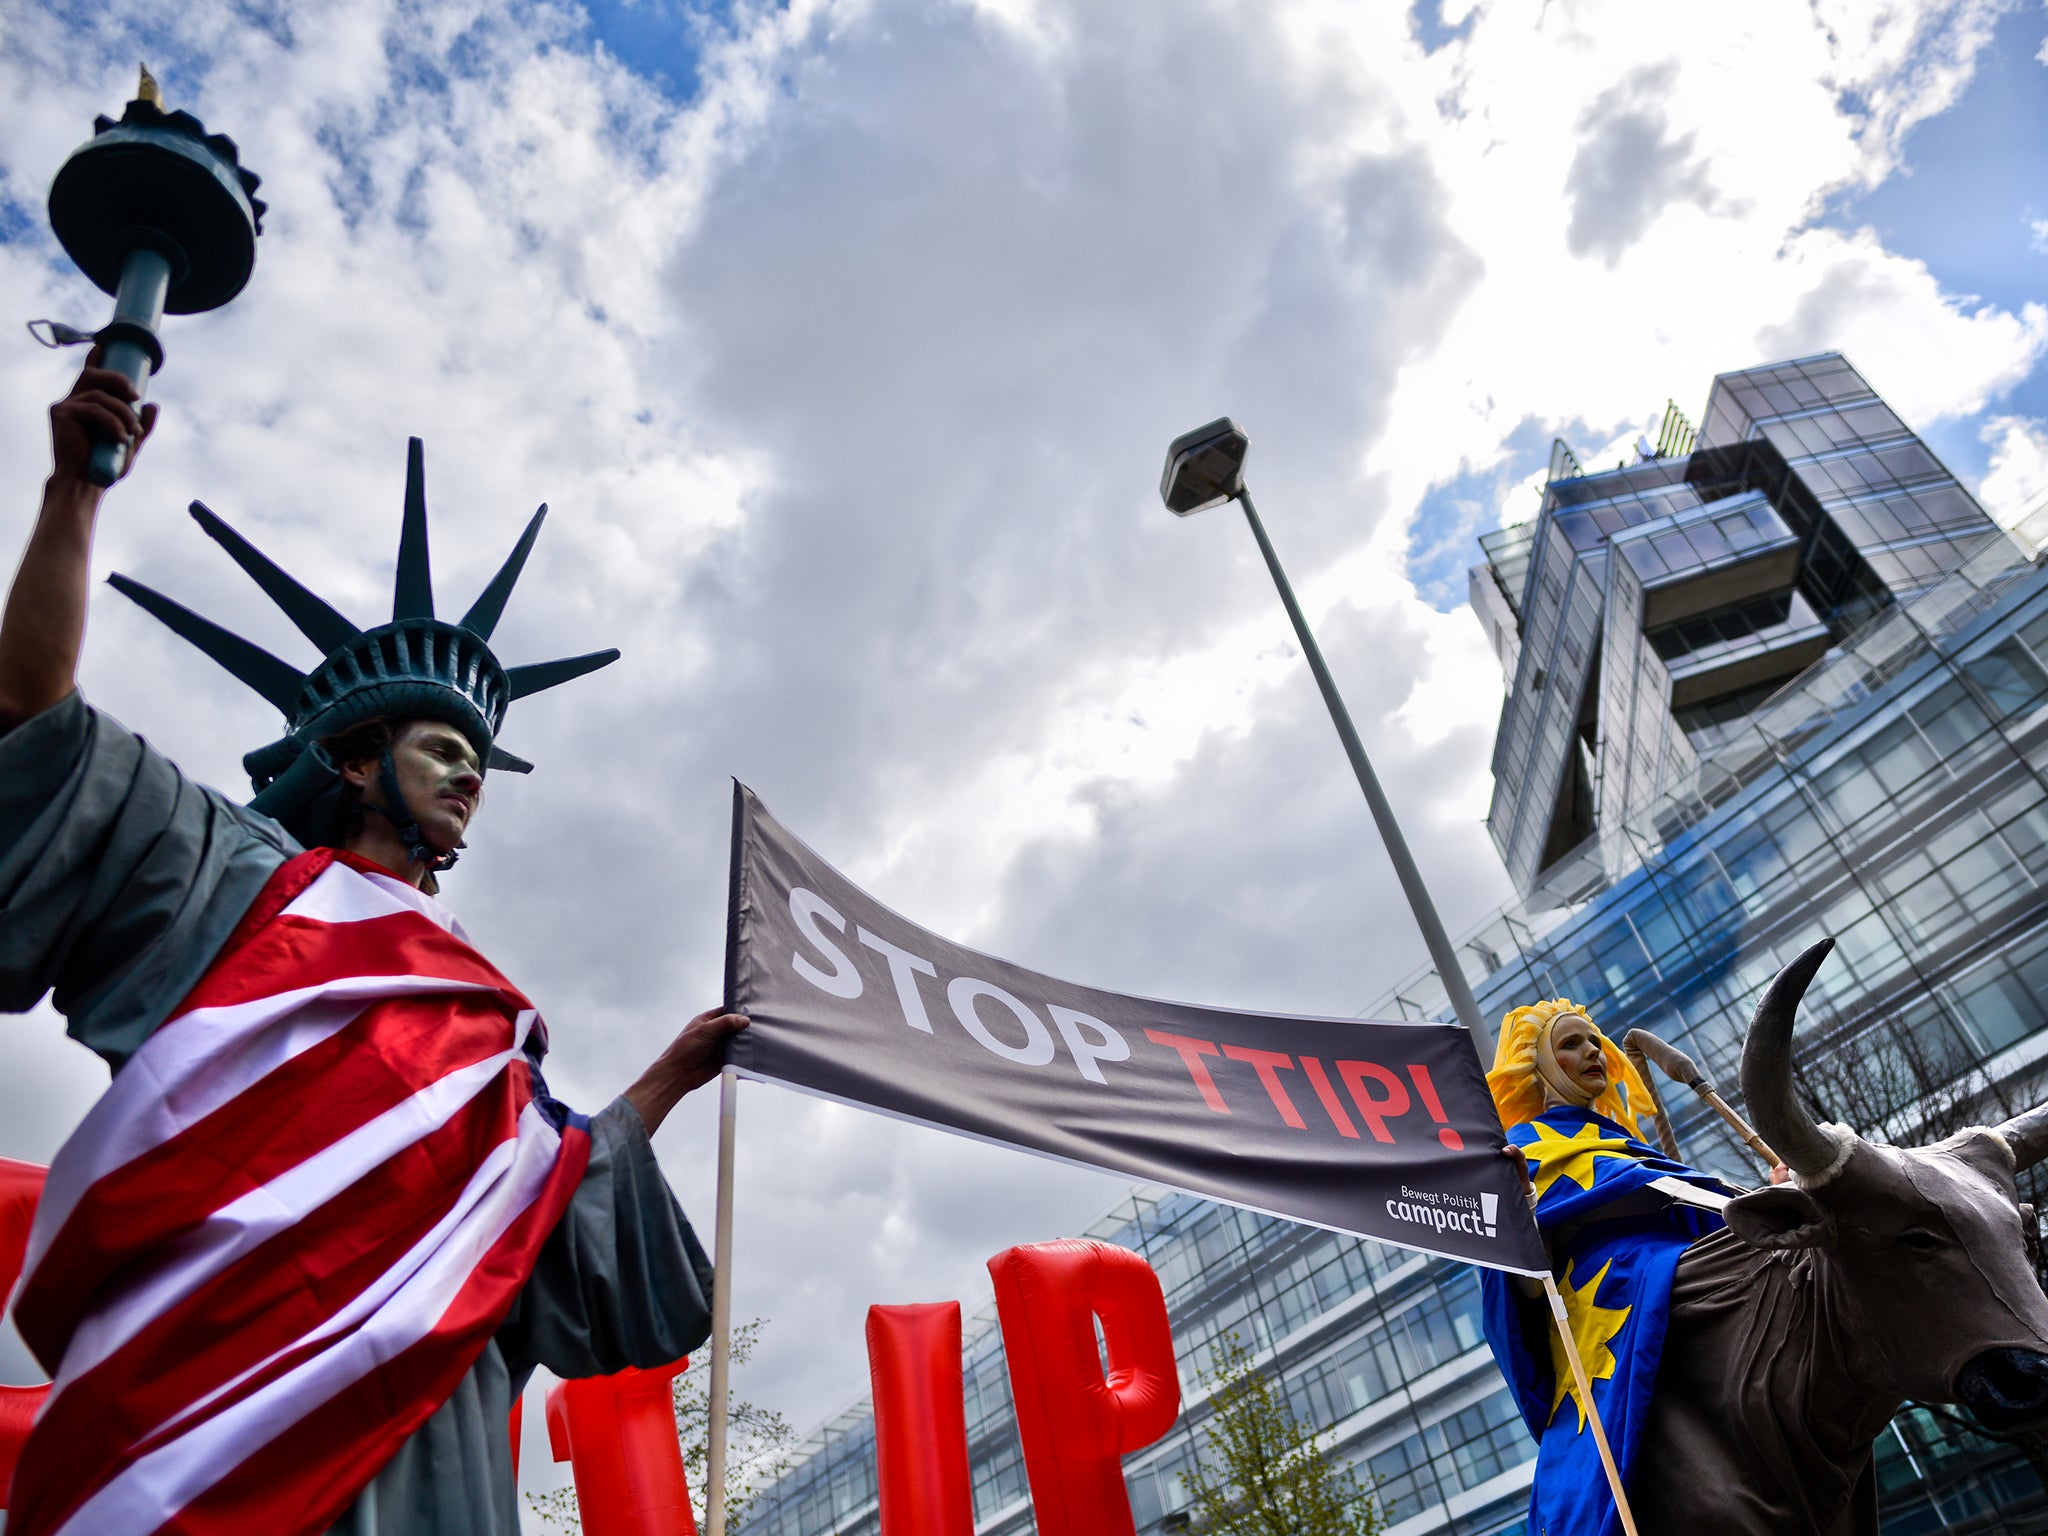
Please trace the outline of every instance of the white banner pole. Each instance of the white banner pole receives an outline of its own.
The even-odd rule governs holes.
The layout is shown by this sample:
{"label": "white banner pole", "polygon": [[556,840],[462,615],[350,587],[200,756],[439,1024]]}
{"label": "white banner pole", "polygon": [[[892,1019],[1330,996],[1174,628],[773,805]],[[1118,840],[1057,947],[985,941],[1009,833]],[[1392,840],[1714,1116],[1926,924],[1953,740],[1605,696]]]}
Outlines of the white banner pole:
{"label": "white banner pole", "polygon": [[733,1200],[733,1173],[736,1137],[737,1068],[728,1065],[721,1072],[718,1153],[707,1464],[706,1536],[726,1536],[727,1449],[731,1307]]}

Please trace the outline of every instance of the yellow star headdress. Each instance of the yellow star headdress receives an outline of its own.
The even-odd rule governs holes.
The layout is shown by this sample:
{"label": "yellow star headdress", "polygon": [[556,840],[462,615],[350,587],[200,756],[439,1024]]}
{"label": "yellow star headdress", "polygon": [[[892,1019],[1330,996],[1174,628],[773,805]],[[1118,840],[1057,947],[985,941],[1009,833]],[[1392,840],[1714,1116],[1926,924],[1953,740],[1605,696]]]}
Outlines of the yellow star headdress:
{"label": "yellow star headdress", "polygon": [[[1488,1083],[1505,1129],[1540,1116],[1545,1106],[1543,1083],[1536,1066],[1535,1053],[1546,1041],[1553,1021],[1569,1013],[1591,1021],[1585,1010],[1563,997],[1512,1009],[1502,1019],[1494,1066],[1488,1074]],[[1648,1087],[1619,1047],[1600,1032],[1600,1038],[1608,1071],[1608,1087],[1587,1107],[1622,1126],[1633,1138],[1643,1138],[1636,1116],[1638,1108],[1647,1111],[1651,1101]]]}

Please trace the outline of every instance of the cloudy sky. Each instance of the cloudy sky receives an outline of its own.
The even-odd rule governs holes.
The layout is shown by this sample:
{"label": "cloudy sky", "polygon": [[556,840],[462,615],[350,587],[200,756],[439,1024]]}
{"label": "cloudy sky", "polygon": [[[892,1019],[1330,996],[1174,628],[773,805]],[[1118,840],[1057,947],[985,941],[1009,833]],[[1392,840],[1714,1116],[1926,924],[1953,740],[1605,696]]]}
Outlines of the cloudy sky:
{"label": "cloudy sky", "polygon": [[[132,572],[309,666],[311,651],[181,513],[198,496],[365,624],[387,605],[408,433],[424,437],[443,602],[467,604],[539,501],[554,511],[497,647],[513,663],[617,643],[622,664],[514,709],[504,740],[540,771],[498,782],[448,899],[551,1019],[556,1091],[594,1109],[719,991],[730,776],[891,906],[965,943],[1107,988],[1274,1010],[1356,1013],[1424,958],[1319,701],[1236,513],[1174,520],[1156,499],[1165,441],[1226,411],[1252,434],[1251,481],[1452,930],[1470,928],[1509,893],[1481,824],[1500,682],[1462,597],[1478,530],[1531,516],[1551,437],[1609,463],[1674,400],[1696,418],[1715,372],[1840,347],[2001,514],[2048,490],[2048,13],[1994,0],[1639,3],[1269,0],[815,0],[696,8],[675,0],[147,5],[0,0],[0,286],[14,341],[0,350],[0,540],[24,537],[48,460],[43,412],[78,360],[34,348],[17,323],[44,315],[97,325],[108,307],[62,260],[41,211],[52,171],[149,61],[170,99],[238,138],[272,205],[254,281],[229,309],[169,322],[158,434],[103,516],[97,566]],[[863,1390],[862,1310],[871,1302],[980,1297],[993,1251],[1085,1225],[1120,1184],[754,1087],[742,1096],[736,1312],[771,1320],[744,1392],[810,1426]],[[83,686],[198,777],[240,791],[239,755],[277,732],[271,710],[109,593],[96,604]],[[44,1011],[13,1022],[0,1089],[0,1154],[46,1161],[105,1079]],[[712,1105],[700,1094],[657,1140],[685,1204],[709,1227]],[[528,1486],[560,1479],[531,1439]]]}

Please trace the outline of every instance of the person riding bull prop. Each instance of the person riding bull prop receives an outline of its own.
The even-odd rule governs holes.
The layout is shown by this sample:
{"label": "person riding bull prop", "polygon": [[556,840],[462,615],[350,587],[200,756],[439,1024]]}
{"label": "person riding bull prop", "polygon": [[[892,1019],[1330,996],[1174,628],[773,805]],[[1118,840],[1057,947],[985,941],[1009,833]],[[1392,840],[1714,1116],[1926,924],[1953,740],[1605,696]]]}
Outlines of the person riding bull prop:
{"label": "person riding bull prop", "polygon": [[[1510,1139],[1508,1154],[1526,1160],[1530,1196],[1639,1532],[1738,1536],[1877,1536],[1873,1442],[1908,1399],[1963,1404],[1994,1430],[2048,1418],[2048,1301],[2031,1268],[2036,1213],[2017,1199],[2015,1176],[2048,1155],[2048,1106],[1920,1148],[1871,1144],[1843,1126],[1815,1124],[1792,1091],[1791,1042],[1798,1003],[1832,946],[1825,939],[1795,958],[1764,991],[1745,1041],[1740,1077],[1755,1130],[1745,1138],[1782,1158],[1767,1187],[1743,1193],[1646,1145],[1638,1117],[1657,1108],[1649,1083],[1580,1008],[1561,998],[1508,1013],[1489,1080]],[[1588,1442],[1587,1415],[1543,1308],[1512,1278],[1484,1271],[1486,1336],[1539,1450],[1530,1510],[1531,1536],[1612,1536],[1622,1514]]]}
{"label": "person riding bull prop", "polygon": [[71,1034],[109,1062],[113,1083],[54,1159],[15,1302],[17,1326],[54,1381],[12,1486],[9,1536],[263,1530],[281,1536],[513,1536],[519,1526],[506,1416],[536,1364],[572,1378],[673,1362],[707,1337],[712,1273],[647,1140],[679,1098],[712,1078],[743,1016],[699,1013],[623,1096],[588,1118],[550,1098],[540,1068],[548,1033],[529,1001],[474,948],[436,894],[477,813],[487,769],[529,770],[496,740],[509,702],[616,660],[616,650],[528,667],[501,666],[488,640],[540,528],[537,513],[500,571],[458,624],[434,616],[420,443],[411,443],[393,621],[360,630],[195,503],[194,516],[324,654],[306,674],[125,577],[114,584],[280,708],[287,732],[245,759],[258,795],[247,807],[200,785],[79,695],[76,684],[100,491],[88,474],[95,438],[120,444],[130,466],[156,416],[97,354],[51,413],[54,468],[0,623],[0,1008],[21,1012],[52,992]]}

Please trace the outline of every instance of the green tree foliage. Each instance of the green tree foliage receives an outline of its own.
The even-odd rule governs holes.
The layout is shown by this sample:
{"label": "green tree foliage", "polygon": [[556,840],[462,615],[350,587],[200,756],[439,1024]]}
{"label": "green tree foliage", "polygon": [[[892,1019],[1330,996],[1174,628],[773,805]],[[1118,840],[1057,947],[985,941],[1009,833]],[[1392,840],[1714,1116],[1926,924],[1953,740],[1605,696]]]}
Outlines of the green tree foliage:
{"label": "green tree foliage", "polygon": [[1253,1352],[1234,1331],[1219,1339],[1215,1365],[1203,1380],[1212,1390],[1206,1454],[1187,1473],[1194,1527],[1205,1536],[1377,1536],[1387,1525],[1374,1480],[1363,1484],[1351,1468],[1334,1463],[1317,1444],[1317,1428],[1297,1417],[1275,1376],[1257,1368]]}
{"label": "green tree foliage", "polygon": [[[796,1435],[782,1415],[734,1397],[728,1415],[726,1516],[728,1532],[737,1532],[746,1509],[788,1468]],[[700,1532],[708,1527],[705,1499],[708,1483],[710,1351],[708,1347],[672,1385],[674,1411],[693,1511]],[[527,1502],[545,1523],[564,1532],[580,1532],[574,1488],[567,1487],[542,1495],[527,1494]],[[750,1356],[766,1320],[757,1318],[733,1330],[730,1349],[731,1367],[743,1366]]]}

